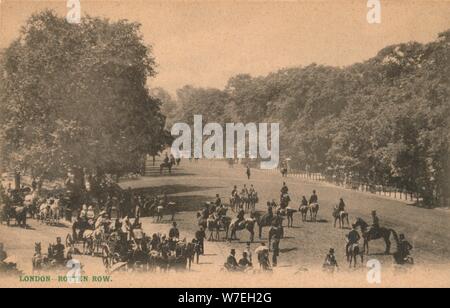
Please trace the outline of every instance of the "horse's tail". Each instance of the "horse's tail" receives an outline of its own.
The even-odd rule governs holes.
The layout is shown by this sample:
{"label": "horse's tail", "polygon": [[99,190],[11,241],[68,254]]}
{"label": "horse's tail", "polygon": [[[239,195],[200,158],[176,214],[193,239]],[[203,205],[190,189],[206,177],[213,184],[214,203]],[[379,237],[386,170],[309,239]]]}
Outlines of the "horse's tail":
{"label": "horse's tail", "polygon": [[397,233],[394,229],[389,229],[390,231],[393,235],[397,245],[400,243],[399,237]]}

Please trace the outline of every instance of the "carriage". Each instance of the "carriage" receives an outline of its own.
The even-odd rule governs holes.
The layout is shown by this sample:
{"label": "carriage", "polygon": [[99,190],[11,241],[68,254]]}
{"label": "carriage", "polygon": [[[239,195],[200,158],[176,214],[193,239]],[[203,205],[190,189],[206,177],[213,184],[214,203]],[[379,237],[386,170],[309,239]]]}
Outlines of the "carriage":
{"label": "carriage", "polygon": [[[81,250],[83,254],[88,254],[93,256],[97,256],[102,253],[102,249],[109,239],[111,235],[109,228],[103,225],[96,229],[93,221],[89,222],[78,220],[73,223],[72,229],[72,234],[67,234],[66,239],[66,246],[75,254],[80,253]],[[78,249],[81,244],[82,246],[82,250]]]}

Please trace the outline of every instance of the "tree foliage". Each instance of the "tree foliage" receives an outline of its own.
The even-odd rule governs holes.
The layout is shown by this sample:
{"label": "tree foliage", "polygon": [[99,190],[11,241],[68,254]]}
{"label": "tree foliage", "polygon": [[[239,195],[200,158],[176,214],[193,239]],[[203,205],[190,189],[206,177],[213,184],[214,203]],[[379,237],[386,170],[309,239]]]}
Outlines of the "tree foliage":
{"label": "tree foliage", "polygon": [[206,118],[220,121],[249,122],[279,122],[281,126],[281,148],[283,156],[292,158],[292,167],[314,171],[349,179],[370,185],[388,185],[420,195],[427,204],[436,204],[449,197],[450,187],[449,151],[450,143],[450,30],[439,35],[438,39],[428,44],[410,43],[389,46],[380,51],[376,56],[366,61],[342,68],[312,64],[305,67],[285,68],[262,77],[254,77],[243,74],[232,77],[223,91],[186,86],[179,90],[178,97],[182,111],[176,114],[178,120],[189,121],[192,114],[201,114]]}
{"label": "tree foliage", "polygon": [[150,48],[145,45],[139,31],[140,25],[122,20],[117,22],[91,17],[83,18],[80,24],[70,24],[50,11],[45,11],[32,16],[21,29],[20,36],[4,52],[2,58],[0,86],[0,125],[1,155],[10,167],[28,171],[34,176],[51,180],[63,176],[71,169],[82,169],[90,173],[109,173],[118,174],[137,170],[146,154],[163,141],[165,117],[160,113],[160,101],[151,97],[146,86],[147,78],[155,74],[155,63]]}

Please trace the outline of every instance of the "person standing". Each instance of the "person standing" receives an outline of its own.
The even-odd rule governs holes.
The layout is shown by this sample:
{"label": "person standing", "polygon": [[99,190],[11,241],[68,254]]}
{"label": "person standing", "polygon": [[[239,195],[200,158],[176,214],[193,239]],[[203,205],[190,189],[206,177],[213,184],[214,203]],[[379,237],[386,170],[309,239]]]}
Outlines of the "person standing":
{"label": "person standing", "polygon": [[272,263],[273,267],[276,267],[280,251],[279,244],[280,246],[280,239],[278,235],[276,235],[272,244],[273,255],[272,256]]}
{"label": "person standing", "polygon": [[247,165],[246,170],[246,174],[249,181],[251,177],[251,170],[249,165]]}

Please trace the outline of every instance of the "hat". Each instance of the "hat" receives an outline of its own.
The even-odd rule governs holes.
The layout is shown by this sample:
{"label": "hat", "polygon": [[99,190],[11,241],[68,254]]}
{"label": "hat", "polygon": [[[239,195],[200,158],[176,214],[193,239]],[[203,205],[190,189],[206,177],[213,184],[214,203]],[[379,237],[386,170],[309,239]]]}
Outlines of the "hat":
{"label": "hat", "polygon": [[236,250],[235,249],[231,249],[231,254],[237,253],[236,252]]}
{"label": "hat", "polygon": [[332,248],[330,248],[329,253],[332,254],[336,251]]}

